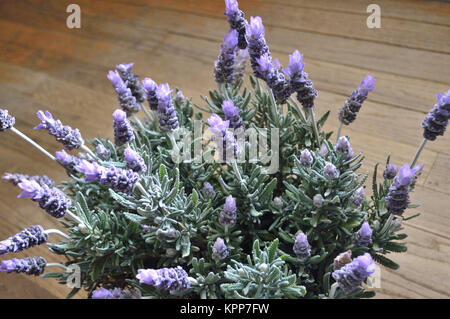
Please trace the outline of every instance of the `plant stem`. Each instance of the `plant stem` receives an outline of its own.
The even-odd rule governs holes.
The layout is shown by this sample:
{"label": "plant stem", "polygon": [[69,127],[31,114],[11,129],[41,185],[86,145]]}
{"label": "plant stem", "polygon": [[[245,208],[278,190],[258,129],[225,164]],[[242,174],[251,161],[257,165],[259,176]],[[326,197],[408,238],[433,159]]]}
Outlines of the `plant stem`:
{"label": "plant stem", "polygon": [[70,217],[80,224],[84,225],[84,222],[79,219],[79,217],[78,217],[74,214],[68,210],[67,213]]}
{"label": "plant stem", "polygon": [[245,184],[245,181],[243,180],[238,168],[236,159],[234,159],[232,163],[232,167],[234,171],[237,176],[242,187],[244,187],[244,189],[247,193],[247,188]]}
{"label": "plant stem", "polygon": [[336,142],[337,142],[340,136],[342,127],[343,125],[342,121],[339,120],[339,124],[336,136]]}
{"label": "plant stem", "polygon": [[139,119],[137,115],[137,114],[134,113],[133,116],[134,119],[137,123],[141,130],[145,131],[145,129],[143,125]]}
{"label": "plant stem", "polygon": [[81,149],[83,149],[85,151],[95,159],[98,160],[98,158],[96,154],[94,154],[92,150],[88,148],[84,143],[81,147]]}
{"label": "plant stem", "polygon": [[141,104],[141,107],[144,112],[151,122],[153,120],[153,116],[151,111],[147,109],[147,107],[143,104]]}
{"label": "plant stem", "polygon": [[410,166],[412,168],[416,163],[427,141],[428,140],[424,138],[420,145],[418,149]]}
{"label": "plant stem", "polygon": [[40,151],[51,159],[51,160],[56,161],[56,158],[47,151],[42,147],[27,136],[23,133],[15,128],[16,127],[11,127],[10,130],[23,139],[32,145]]}
{"label": "plant stem", "polygon": [[387,231],[387,230],[391,224],[393,220],[394,216],[393,214],[390,214],[386,222],[380,232],[380,234],[382,234]]}
{"label": "plant stem", "polygon": [[70,238],[68,235],[57,229],[48,229],[43,232],[48,235],[51,234],[57,234],[67,239],[71,239]]}
{"label": "plant stem", "polygon": [[68,268],[68,267],[60,263],[49,263],[45,266],[48,267],[59,267],[65,270],[66,272]]}
{"label": "plant stem", "polygon": [[334,296],[338,287],[338,283],[336,282],[332,284],[330,289],[329,296],[332,299],[334,299]]}
{"label": "plant stem", "polygon": [[136,182],[135,185],[140,191],[142,194],[150,198],[151,197],[148,193],[144,188],[142,184],[140,182]]}
{"label": "plant stem", "polygon": [[277,127],[280,128],[277,105],[272,89],[266,84],[267,91],[269,92],[269,97],[271,101],[271,111],[272,115],[275,120]]}
{"label": "plant stem", "polygon": [[302,118],[302,119],[306,124],[306,118],[302,110],[292,97],[289,97],[289,101],[294,105]]}
{"label": "plant stem", "polygon": [[316,121],[315,116],[315,115],[314,111],[312,107],[308,108],[307,107],[307,111],[312,123],[314,134],[316,138],[317,143],[317,147],[320,147],[320,137]]}

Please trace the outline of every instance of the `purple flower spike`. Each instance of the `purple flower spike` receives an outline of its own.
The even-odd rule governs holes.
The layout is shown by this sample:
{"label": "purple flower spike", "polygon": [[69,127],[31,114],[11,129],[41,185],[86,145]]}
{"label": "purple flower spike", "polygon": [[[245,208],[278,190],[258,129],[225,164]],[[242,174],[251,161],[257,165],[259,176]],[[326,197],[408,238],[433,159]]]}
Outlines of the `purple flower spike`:
{"label": "purple flower spike", "polygon": [[232,195],[230,195],[226,197],[226,201],[224,207],[221,212],[219,217],[219,221],[221,225],[226,227],[234,225],[236,222],[236,217],[237,219],[236,212],[236,202]]}
{"label": "purple flower spike", "polygon": [[394,164],[388,164],[386,167],[385,171],[383,173],[383,177],[390,180],[394,178],[397,174],[398,170],[397,166]]}
{"label": "purple flower spike", "polygon": [[117,288],[111,289],[106,289],[102,287],[102,288],[93,291],[92,294],[92,299],[141,299],[141,294],[139,290],[135,289],[130,290],[126,289]]}
{"label": "purple flower spike", "polygon": [[210,126],[209,130],[215,135],[215,140],[219,155],[222,160],[226,162],[232,159],[239,154],[240,151],[236,142],[235,136],[232,132],[228,130],[230,123],[229,121],[224,121],[216,114],[212,114],[208,120],[208,123]]}
{"label": "purple flower spike", "polygon": [[189,289],[190,283],[187,273],[179,265],[175,268],[149,269],[138,269],[138,274],[136,277],[140,282],[149,285],[151,285],[159,289],[168,291],[172,293]]}
{"label": "purple flower spike", "polygon": [[264,80],[264,75],[260,73],[258,59],[266,54],[270,55],[269,49],[266,43],[264,36],[264,28],[260,17],[251,17],[250,21],[250,25],[247,25],[247,32],[248,50],[250,58],[251,65],[254,72],[255,76]]}
{"label": "purple flower spike", "polygon": [[103,160],[109,160],[111,155],[110,149],[109,151],[103,144],[98,144],[96,147],[96,152],[100,159],[101,158]]}
{"label": "purple flower spike", "polygon": [[443,136],[446,130],[447,125],[450,118],[450,90],[443,95],[437,93],[437,98],[438,102],[428,114],[425,118],[422,123],[422,127],[425,129],[423,134],[424,138],[430,141],[434,141],[438,136]]}
{"label": "purple flower spike", "polygon": [[76,166],[80,163],[80,159],[77,157],[69,154],[64,150],[59,151],[55,152],[57,160],[61,163],[63,167],[67,169],[72,174],[76,173],[75,166]]}
{"label": "purple flower spike", "polygon": [[156,93],[158,100],[158,111],[159,125],[162,132],[170,132],[178,128],[179,124],[177,114],[172,102],[171,95],[172,91],[167,83],[158,86]]}
{"label": "purple flower spike", "polygon": [[247,47],[246,32],[246,27],[247,23],[244,17],[244,13],[238,8],[238,2],[235,0],[225,0],[226,9],[225,14],[227,18],[230,28],[236,30],[238,34],[238,45],[240,49],[244,49]]}
{"label": "purple flower spike", "polygon": [[338,178],[339,174],[339,173],[337,169],[332,163],[328,162],[325,166],[323,172],[324,177],[328,179],[328,180],[332,180]]}
{"label": "purple flower spike", "polygon": [[299,259],[304,260],[311,256],[311,251],[310,246],[308,242],[307,236],[302,232],[300,232],[296,237],[293,248],[294,253],[296,254]]}
{"label": "purple flower spike", "polygon": [[421,163],[417,165],[412,169],[414,173],[414,174],[410,183],[410,191],[412,191],[415,187],[415,185],[419,176],[423,173],[422,172],[424,165],[425,164]]}
{"label": "purple flower spike", "polygon": [[376,266],[370,254],[366,253],[356,258],[352,261],[341,268],[336,270],[332,273],[332,277],[336,280],[340,288],[346,292],[350,292],[359,287],[361,283],[365,281],[368,277],[374,273]]}
{"label": "purple flower spike", "polygon": [[140,109],[140,104],[136,100],[126,82],[123,81],[120,75],[117,70],[113,71],[109,71],[107,77],[111,82],[117,94],[120,105],[125,112],[130,115],[139,111]]}
{"label": "purple flower spike", "polygon": [[109,187],[113,190],[117,192],[121,192],[127,194],[131,194],[135,183],[139,180],[139,175],[135,172],[129,169],[125,170],[114,166],[105,167],[100,165],[95,162],[91,163],[83,159],[80,164],[76,167],[80,170],[85,174],[86,178],[85,177],[86,182],[94,181]]}
{"label": "purple flower spike", "polygon": [[1,261],[0,270],[9,273],[13,272],[18,273],[24,273],[28,275],[33,275],[37,276],[41,275],[44,271],[46,264],[46,260],[41,257],[27,257],[23,259],[18,259],[14,258],[10,260]]}
{"label": "purple flower spike", "polygon": [[229,99],[224,101],[222,105],[222,109],[225,115],[225,120],[229,121],[229,123],[230,127],[236,130],[239,129],[245,129],[244,124],[242,119],[239,114],[239,109],[236,107],[231,99]]}
{"label": "purple flower spike", "polygon": [[41,110],[37,112],[37,116],[41,119],[41,123],[33,129],[46,129],[50,135],[54,136],[57,140],[57,141],[62,143],[67,150],[78,149],[85,143],[78,129],[73,129],[69,126],[63,126],[60,120],[54,120],[51,113],[47,111],[45,113]]}
{"label": "purple flower spike", "polygon": [[127,147],[124,152],[125,160],[126,164],[126,168],[138,173],[144,173],[147,169],[144,159],[135,151],[133,150],[129,147]]}
{"label": "purple flower spike", "polygon": [[8,110],[0,109],[0,132],[4,131],[14,126],[15,122],[15,118],[12,116],[8,114]]}
{"label": "purple flower spike", "polygon": [[309,150],[307,149],[305,149],[301,151],[300,156],[300,161],[301,165],[308,168],[311,167],[312,161],[313,163],[313,158]]}
{"label": "purple flower spike", "polygon": [[208,199],[213,199],[215,197],[216,193],[213,187],[210,183],[206,182],[205,182],[203,186],[203,187],[202,191],[204,196]]}
{"label": "purple flower spike", "polygon": [[145,78],[142,82],[143,87],[146,94],[149,105],[151,110],[156,111],[158,107],[158,99],[156,93],[156,91],[158,87],[157,83],[150,78]]}
{"label": "purple flower spike", "polygon": [[[124,82],[125,82],[138,103],[141,103],[145,101],[145,94],[140,83],[137,75],[131,72],[131,70],[134,65],[134,63],[130,63],[128,64],[120,64],[116,66],[116,67],[120,74]],[[139,108],[140,110],[140,105]]]}
{"label": "purple flower spike", "polygon": [[329,152],[328,149],[327,145],[324,143],[323,142],[318,152],[320,156],[323,156],[321,157],[326,158]]}
{"label": "purple flower spike", "polygon": [[408,163],[405,163],[401,168],[398,175],[394,180],[385,199],[386,199],[386,205],[390,213],[397,215],[401,215],[408,206],[410,202],[409,195],[410,188],[410,184],[414,178],[415,170],[411,169]]}
{"label": "purple flower spike", "polygon": [[344,136],[340,136],[334,148],[337,153],[343,156],[345,160],[352,158],[353,154],[354,154],[352,148],[350,147],[350,143],[346,137]]}
{"label": "purple flower spike", "polygon": [[39,185],[46,185],[51,188],[55,185],[54,181],[46,175],[38,176],[39,175],[31,176],[23,174],[14,173],[6,173],[3,177],[3,179],[12,183],[17,186],[23,179],[32,180],[36,181]]}
{"label": "purple flower spike", "polygon": [[236,30],[231,29],[226,33],[218,58],[215,62],[214,67],[214,75],[216,83],[232,83],[235,81],[234,76],[234,67],[236,56],[237,50],[238,34]]}
{"label": "purple flower spike", "polygon": [[347,100],[343,107],[339,111],[339,119],[343,124],[348,125],[354,121],[363,103],[366,99],[369,92],[375,89],[374,82],[375,84],[375,79],[369,73],[361,82],[359,88],[353,91],[351,96]]}
{"label": "purple flower spike", "polygon": [[0,255],[5,254],[11,252],[15,253],[46,242],[48,238],[48,234],[44,233],[44,229],[39,225],[35,225],[25,229],[19,233],[7,239],[0,242]]}
{"label": "purple flower spike", "polygon": [[131,141],[135,138],[132,126],[126,117],[127,117],[126,113],[118,108],[113,114],[113,118],[114,122],[113,124],[115,144],[118,146],[121,146]]}
{"label": "purple flower spike", "polygon": [[275,59],[276,63],[273,62],[268,52],[255,60],[258,64],[256,73],[259,74],[271,89],[273,93],[276,100],[282,104],[286,102],[287,98],[291,95],[291,89],[289,83],[279,69],[281,68],[277,59]]}
{"label": "purple flower spike", "polygon": [[229,252],[226,245],[225,244],[223,239],[219,237],[220,238],[217,238],[213,246],[212,251],[213,257],[218,260],[221,260],[226,258],[229,254]]}
{"label": "purple flower spike", "polygon": [[351,199],[351,200],[355,206],[359,207],[364,200],[365,196],[365,194],[364,187],[360,187],[352,194]]}
{"label": "purple flower spike", "polygon": [[24,191],[17,197],[21,198],[26,197],[30,197],[31,199],[39,204],[39,206],[52,216],[56,218],[59,218],[65,215],[65,214],[72,204],[71,200],[63,193],[57,189],[53,187],[51,188],[46,185],[39,185],[36,181],[24,179],[17,185]]}
{"label": "purple flower spike", "polygon": [[360,229],[354,234],[354,239],[356,246],[361,247],[366,247],[372,244],[372,235],[373,231],[367,221],[365,221],[362,225]]}

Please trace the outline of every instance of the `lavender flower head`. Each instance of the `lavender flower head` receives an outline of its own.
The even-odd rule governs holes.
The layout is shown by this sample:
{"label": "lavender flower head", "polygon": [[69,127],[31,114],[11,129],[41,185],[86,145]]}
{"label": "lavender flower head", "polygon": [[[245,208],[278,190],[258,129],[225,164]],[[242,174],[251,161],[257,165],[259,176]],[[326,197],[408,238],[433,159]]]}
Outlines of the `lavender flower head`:
{"label": "lavender flower head", "polygon": [[216,193],[213,187],[209,182],[205,182],[203,185],[203,187],[202,191],[204,196],[208,199],[213,199],[215,197]]}
{"label": "lavender flower head", "polygon": [[314,195],[313,199],[313,203],[315,207],[322,207],[323,205],[324,199],[322,195],[321,194],[318,194]]}
{"label": "lavender flower head", "polygon": [[215,242],[212,249],[212,253],[214,258],[218,260],[221,260],[226,258],[229,254],[229,252],[226,245],[225,244],[223,239],[219,237],[218,237]]}
{"label": "lavender flower head", "polygon": [[238,2],[235,0],[225,0],[226,9],[225,14],[231,29],[236,30],[238,37],[238,46],[240,49],[244,49],[247,47],[246,32],[246,27],[247,23],[244,17],[244,13],[238,8]]}
{"label": "lavender flower head", "polygon": [[238,35],[236,30],[230,29],[226,34],[224,38],[218,58],[215,62],[214,67],[214,75],[216,83],[232,83],[235,81],[234,76],[234,67],[237,49]]}
{"label": "lavender flower head", "polygon": [[159,123],[161,131],[165,132],[169,132],[174,130],[178,128],[179,124],[177,115],[171,97],[171,93],[172,91],[167,83],[158,86],[156,93],[158,100],[158,113]]}
{"label": "lavender flower head", "polygon": [[354,153],[351,147],[350,148],[350,143],[346,137],[344,136],[340,136],[335,146],[334,150],[339,154],[343,156],[345,160],[352,158]]}
{"label": "lavender flower head", "polygon": [[324,168],[323,173],[324,177],[328,179],[328,180],[332,180],[338,178],[339,174],[338,170],[337,169],[332,163],[328,162],[327,163]]}
{"label": "lavender flower head", "polygon": [[308,242],[307,237],[303,232],[300,232],[296,237],[293,248],[294,253],[296,254],[299,259],[304,260],[311,256],[311,251],[310,246]]}
{"label": "lavender flower head", "polygon": [[100,159],[105,160],[109,160],[111,155],[111,154],[110,150],[106,148],[103,144],[99,143],[96,147],[96,152]]}
{"label": "lavender flower head", "polygon": [[229,130],[230,121],[224,121],[216,114],[212,114],[208,120],[208,123],[210,126],[209,130],[215,135],[215,140],[219,155],[222,160],[227,162],[227,161],[232,159],[240,153],[234,134]]}
{"label": "lavender flower head", "polygon": [[156,287],[156,288],[168,291],[172,293],[184,290],[189,289],[190,283],[187,273],[179,265],[175,268],[149,269],[138,269],[138,275],[135,277],[142,283]]}
{"label": "lavender flower head", "polygon": [[139,103],[138,104],[134,95],[133,97],[132,91],[128,88],[127,83],[123,81],[122,77],[119,74],[117,70],[113,71],[109,71],[107,77],[111,82],[117,94],[118,99],[121,107],[128,115],[130,115],[139,111],[141,107]]}
{"label": "lavender flower head", "polygon": [[144,89],[151,110],[156,111],[158,107],[158,98],[156,94],[156,91],[158,87],[157,83],[150,78],[146,78],[142,81],[142,85]]}
{"label": "lavender flower head", "polygon": [[385,171],[383,173],[383,177],[390,180],[394,178],[397,174],[398,170],[397,166],[394,164],[388,164],[386,167]]}
{"label": "lavender flower head", "polygon": [[31,199],[39,204],[39,206],[52,216],[58,218],[64,216],[68,209],[71,207],[72,203],[69,197],[57,189],[53,187],[51,188],[46,185],[39,185],[36,181],[24,179],[17,185],[24,191],[17,197],[21,198],[26,197],[30,197]]}
{"label": "lavender flower head", "polygon": [[146,97],[138,78],[138,75],[135,74],[131,72],[131,70],[134,65],[134,63],[131,63],[127,64],[120,64],[115,67],[119,71],[122,78],[125,82],[138,103],[140,103],[144,102]]}
{"label": "lavender flower head", "polygon": [[55,185],[54,181],[52,179],[45,175],[40,176],[38,175],[32,176],[23,174],[13,173],[6,173],[4,174],[3,179],[12,183],[17,186],[23,179],[32,180],[36,181],[39,185],[46,185],[51,188]]}
{"label": "lavender flower head", "polygon": [[364,187],[360,187],[352,194],[351,199],[351,200],[356,207],[360,206],[364,200],[365,196],[365,194]]}
{"label": "lavender flower head", "polygon": [[323,142],[318,152],[320,156],[323,156],[321,157],[326,158],[329,152],[328,149],[327,145],[324,143]]}
{"label": "lavender flower head", "polygon": [[138,173],[142,173],[146,171],[147,169],[144,159],[135,151],[133,150],[129,147],[127,147],[124,152],[125,160],[126,164],[126,168]]}
{"label": "lavender flower head", "polygon": [[41,119],[41,123],[33,129],[46,129],[50,135],[54,136],[57,140],[57,141],[62,143],[67,150],[78,149],[85,143],[78,129],[73,129],[69,126],[63,126],[60,120],[55,120],[50,112],[46,111],[44,112],[40,110],[37,112],[37,116]]}
{"label": "lavender flower head", "polygon": [[236,222],[237,215],[236,214],[236,202],[232,195],[230,195],[226,197],[226,201],[224,206],[219,216],[219,221],[221,225],[226,227],[234,225]]}
{"label": "lavender flower head", "polygon": [[398,176],[394,180],[385,199],[386,199],[386,205],[390,213],[397,215],[401,215],[408,206],[410,202],[409,198],[410,184],[414,177],[415,171],[413,168],[412,170],[407,162],[400,169]]}
{"label": "lavender flower head", "polygon": [[8,110],[0,109],[0,132],[4,131],[14,126],[15,122],[15,118],[12,116],[8,114]]}
{"label": "lavender flower head", "polygon": [[83,159],[80,164],[76,167],[85,174],[85,181],[87,182],[94,181],[109,187],[113,190],[117,192],[121,192],[127,194],[131,194],[135,183],[139,180],[139,175],[135,172],[129,169],[124,169],[118,168],[114,166],[105,167],[100,165],[95,162],[92,163]]}
{"label": "lavender flower head", "polygon": [[289,56],[289,61],[288,68],[283,70],[285,74],[289,76],[291,81],[295,81],[300,79],[301,78],[303,69],[305,64],[302,60],[303,59],[303,55],[298,52],[300,51],[296,50],[290,55]]}
{"label": "lavender flower head", "polygon": [[230,127],[236,130],[239,129],[245,129],[244,124],[242,119],[239,114],[239,109],[236,107],[231,99],[227,99],[229,100],[225,100],[222,104],[222,109],[225,115],[225,120],[229,121],[230,125]]}
{"label": "lavender flower head", "polygon": [[366,253],[356,258],[352,261],[341,268],[336,270],[332,273],[332,277],[336,280],[340,288],[346,292],[350,292],[359,287],[361,283],[365,281],[368,277],[374,273],[376,266],[370,254]]}
{"label": "lavender flower head", "polygon": [[182,91],[178,89],[177,90],[175,96],[174,101],[179,104],[183,103],[185,99],[185,96],[184,96]]}
{"label": "lavender flower head", "polygon": [[374,77],[369,74],[367,74],[365,78],[361,81],[359,88],[353,91],[351,96],[347,100],[343,107],[339,111],[339,119],[343,124],[348,125],[354,121],[363,103],[366,99],[369,92],[375,89],[374,85],[375,81]]}
{"label": "lavender flower head", "polygon": [[25,229],[14,236],[0,242],[0,255],[2,255],[11,252],[15,253],[46,242],[48,238],[48,236],[40,225],[35,225]]}
{"label": "lavender flower head", "polygon": [[437,96],[438,103],[434,105],[433,109],[430,111],[422,122],[422,127],[425,129],[423,134],[424,138],[430,141],[434,141],[438,136],[443,136],[446,130],[450,116],[450,90],[443,95],[438,93]]}
{"label": "lavender flower head", "polygon": [[366,247],[372,244],[372,235],[373,231],[367,221],[365,221],[362,225],[360,229],[354,234],[354,239],[356,246],[361,247]]}
{"label": "lavender flower head", "polygon": [[110,289],[106,289],[102,287],[102,288],[93,291],[92,294],[92,299],[141,299],[141,294],[139,290],[137,289],[133,289],[131,290],[118,288]]}
{"label": "lavender flower head", "polygon": [[272,91],[276,100],[281,104],[285,103],[288,98],[291,94],[291,88],[288,82],[285,77],[280,71],[281,65],[280,67],[279,62],[276,58],[273,62],[269,52],[267,52],[255,60],[258,64],[256,73],[260,75],[264,81],[265,81]]}
{"label": "lavender flower head", "polygon": [[313,160],[312,156],[309,150],[307,149],[303,149],[305,150],[302,150],[299,157],[301,165],[308,168],[311,167]]}
{"label": "lavender flower head", "polygon": [[121,146],[131,141],[135,138],[131,124],[128,120],[125,112],[119,109],[113,112],[113,122],[114,138],[116,146]]}
{"label": "lavender flower head", "polygon": [[16,273],[24,273],[28,275],[33,275],[37,276],[41,275],[44,271],[46,264],[46,260],[41,257],[27,257],[23,259],[18,259],[14,258],[10,260],[1,261],[0,270],[9,273],[15,272]]}
{"label": "lavender flower head", "polygon": [[72,173],[76,173],[75,166],[80,163],[80,159],[77,157],[69,154],[64,150],[60,150],[62,151],[57,151],[55,152],[56,158],[62,165],[65,168]]}
{"label": "lavender flower head", "polygon": [[424,165],[425,164],[421,163],[417,165],[412,169],[414,172],[414,174],[411,181],[409,187],[410,185],[410,191],[412,191],[415,187],[417,180],[422,173]]}
{"label": "lavender flower head", "polygon": [[250,58],[251,65],[253,70],[256,77],[263,79],[266,77],[259,71],[259,64],[258,60],[264,55],[266,54],[270,55],[269,49],[266,43],[264,36],[264,27],[262,23],[262,19],[259,17],[250,17],[250,23],[246,27],[246,36],[248,43],[248,50]]}

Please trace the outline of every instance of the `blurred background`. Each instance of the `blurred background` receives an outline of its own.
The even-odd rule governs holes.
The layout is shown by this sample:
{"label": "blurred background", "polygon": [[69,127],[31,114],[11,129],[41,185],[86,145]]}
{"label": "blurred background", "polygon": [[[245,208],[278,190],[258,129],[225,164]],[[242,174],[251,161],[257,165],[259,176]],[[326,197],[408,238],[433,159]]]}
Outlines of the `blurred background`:
{"label": "blurred background", "polygon": [[[119,105],[106,73],[120,63],[136,62],[133,70],[142,78],[150,77],[159,83],[168,82],[173,88],[178,87],[197,104],[205,103],[198,97],[216,86],[211,72],[224,35],[228,28],[223,0],[31,0],[1,0],[0,8],[0,107],[9,109],[16,118],[16,127],[27,134],[52,153],[63,148],[45,132],[32,130],[40,122],[35,114],[38,109],[48,110],[66,125],[79,128],[85,138],[92,138],[100,132],[104,136],[112,136],[112,113]],[[363,170],[372,172],[376,162],[383,163],[390,153],[392,162],[398,165],[411,161],[422,138],[421,120],[436,102],[435,94],[450,89],[450,5],[447,1],[387,0],[366,1],[362,0],[240,0],[239,5],[247,17],[261,15],[266,28],[266,37],[273,56],[287,66],[288,55],[297,49],[304,54],[305,68],[319,92],[316,104],[318,115],[331,108],[327,129],[336,131],[338,110],[368,72],[376,78],[376,90],[370,94],[354,124],[344,128],[343,134],[350,135],[353,149],[364,153],[366,157]],[[402,267],[397,271],[382,269],[378,298],[450,298],[450,272],[450,132],[425,147],[420,160],[426,164],[411,201],[422,204],[419,209],[406,211],[406,216],[420,211],[421,216],[406,223],[408,253],[391,256]],[[18,199],[19,189],[1,180],[0,185],[0,241],[31,225],[39,224],[47,228],[59,228],[59,224],[29,199]],[[65,178],[63,170],[9,131],[0,137],[0,174],[14,172],[32,175],[45,174],[59,182]],[[63,298],[71,289],[60,285],[55,280],[0,273],[0,298]],[[68,29],[66,7],[75,2],[81,9],[81,28]],[[367,25],[367,6],[375,2],[381,9],[381,27],[369,29]],[[58,260],[43,244],[13,257],[41,255],[50,263]]]}

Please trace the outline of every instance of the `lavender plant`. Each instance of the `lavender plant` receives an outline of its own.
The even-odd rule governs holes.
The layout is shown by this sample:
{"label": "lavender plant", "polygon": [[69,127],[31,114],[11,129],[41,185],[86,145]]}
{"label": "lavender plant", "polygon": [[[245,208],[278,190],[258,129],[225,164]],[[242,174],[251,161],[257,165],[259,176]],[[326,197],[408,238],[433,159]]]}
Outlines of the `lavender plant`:
{"label": "lavender plant", "polygon": [[[69,298],[83,288],[95,299],[146,298],[361,298],[375,295],[365,284],[376,268],[376,263],[395,270],[399,266],[388,257],[389,253],[406,251],[401,222],[417,216],[405,217],[410,207],[410,194],[424,165],[414,166],[426,142],[443,135],[449,119],[449,92],[438,96],[438,102],[422,123],[425,138],[411,164],[405,163],[400,170],[387,158],[381,183],[377,179],[378,163],[373,172],[371,197],[366,196],[365,186],[369,174],[360,172],[364,155],[352,149],[349,136],[340,136],[341,126],[333,144],[330,140],[333,133],[322,130],[330,111],[317,118],[314,100],[317,94],[312,81],[304,71],[305,63],[299,50],[290,55],[288,68],[283,70],[277,59],[272,59],[264,34],[264,26],[260,17],[252,17],[247,21],[236,0],[226,0],[225,14],[230,25],[214,67],[214,77],[219,88],[209,92],[202,105],[195,105],[178,90],[173,94],[168,84],[158,84],[146,77],[141,83],[131,70],[132,64],[120,64],[108,74],[118,98],[120,108],[113,112],[114,139],[100,137],[85,142],[77,129],[64,126],[48,112],[37,112],[41,122],[37,127],[45,129],[66,147],[54,156],[16,128],[14,117],[5,110],[0,110],[0,134],[16,133],[65,169],[69,178],[57,187],[48,177],[7,173],[3,178],[24,190],[18,197],[29,197],[50,215],[61,220],[61,230],[30,226],[19,233],[0,242],[0,254],[11,254],[46,243],[53,254],[67,257],[64,263],[50,263],[39,257],[1,261],[0,271],[15,272],[54,278],[61,284],[70,283],[72,266],[79,267],[80,285],[70,292]],[[374,89],[374,78],[368,74],[339,111],[339,123],[349,125],[354,120],[369,92]],[[240,155],[249,156],[258,139],[240,142],[241,135],[254,130],[267,141],[259,146],[271,147],[268,157],[277,160],[276,172],[267,170],[263,156],[241,161]],[[247,57],[255,76],[244,82],[243,75]],[[179,139],[183,129],[194,133],[194,138]],[[195,134],[196,128],[207,128],[213,136]],[[179,161],[180,144],[190,155]],[[49,234],[57,234],[62,240],[49,238]],[[84,153],[67,153],[80,148]],[[144,121],[138,117],[143,111]]]}

